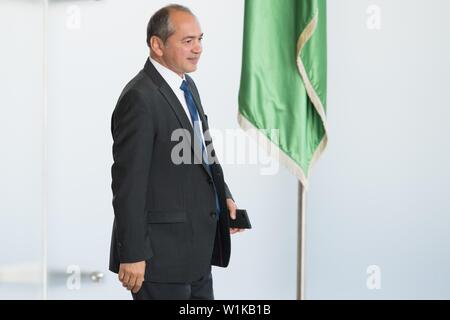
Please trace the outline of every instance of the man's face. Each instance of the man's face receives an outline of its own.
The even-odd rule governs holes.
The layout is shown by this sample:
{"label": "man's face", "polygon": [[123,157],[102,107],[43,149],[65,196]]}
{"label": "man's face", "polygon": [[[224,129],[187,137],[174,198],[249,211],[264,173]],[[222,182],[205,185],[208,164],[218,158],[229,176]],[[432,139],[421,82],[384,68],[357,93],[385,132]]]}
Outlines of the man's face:
{"label": "man's face", "polygon": [[196,70],[202,51],[202,45],[201,43],[203,35],[201,28],[196,18],[192,15],[188,13],[180,11],[173,11],[170,15],[170,20],[175,33],[169,37],[161,49],[162,51],[162,59],[168,68],[180,75],[192,72]]}

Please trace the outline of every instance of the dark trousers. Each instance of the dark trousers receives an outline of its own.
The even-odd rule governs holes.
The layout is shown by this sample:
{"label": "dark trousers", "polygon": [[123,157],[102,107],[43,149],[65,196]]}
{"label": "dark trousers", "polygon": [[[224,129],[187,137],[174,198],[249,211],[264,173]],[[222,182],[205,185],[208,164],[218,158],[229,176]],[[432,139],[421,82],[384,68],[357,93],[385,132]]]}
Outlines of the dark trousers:
{"label": "dark trousers", "polygon": [[140,291],[135,294],[132,294],[134,300],[214,300],[213,287],[213,283],[211,271],[209,271],[206,275],[191,283],[160,283],[144,281]]}

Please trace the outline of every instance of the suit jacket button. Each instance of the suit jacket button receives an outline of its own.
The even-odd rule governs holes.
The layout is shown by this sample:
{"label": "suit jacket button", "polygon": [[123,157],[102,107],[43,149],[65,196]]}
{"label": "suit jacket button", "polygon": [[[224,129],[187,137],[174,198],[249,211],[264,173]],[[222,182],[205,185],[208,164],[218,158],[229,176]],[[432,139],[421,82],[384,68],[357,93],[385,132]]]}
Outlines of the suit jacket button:
{"label": "suit jacket button", "polygon": [[216,212],[214,211],[213,210],[210,214],[212,218],[213,216],[213,219],[216,215]]}
{"label": "suit jacket button", "polygon": [[207,177],[209,178],[207,180],[210,185],[213,185],[213,181],[211,177]]}

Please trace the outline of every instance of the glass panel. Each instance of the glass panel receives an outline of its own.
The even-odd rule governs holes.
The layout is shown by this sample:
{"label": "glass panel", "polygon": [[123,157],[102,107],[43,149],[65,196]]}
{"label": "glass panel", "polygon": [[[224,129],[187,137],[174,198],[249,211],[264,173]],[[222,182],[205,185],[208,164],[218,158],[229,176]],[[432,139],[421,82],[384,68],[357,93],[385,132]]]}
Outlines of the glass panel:
{"label": "glass panel", "polygon": [[2,147],[0,161],[0,220],[0,299],[38,299],[44,297],[44,263],[43,210],[44,206],[43,155],[44,67],[43,63],[44,25],[44,1],[30,0],[0,0],[0,38],[2,42],[0,65],[1,110],[0,143]]}

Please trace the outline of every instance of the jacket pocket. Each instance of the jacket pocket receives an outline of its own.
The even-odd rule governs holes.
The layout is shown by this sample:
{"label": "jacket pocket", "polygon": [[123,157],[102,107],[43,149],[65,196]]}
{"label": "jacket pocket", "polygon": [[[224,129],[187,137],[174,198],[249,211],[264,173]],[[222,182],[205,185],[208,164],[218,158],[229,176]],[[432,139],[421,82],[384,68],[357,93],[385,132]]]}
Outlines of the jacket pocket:
{"label": "jacket pocket", "polygon": [[148,214],[147,232],[151,241],[152,250],[154,254],[151,260],[153,270],[168,270],[168,268],[183,266],[189,258],[189,244],[191,241],[190,236],[190,226],[187,222],[187,216],[185,211],[150,211]]}

